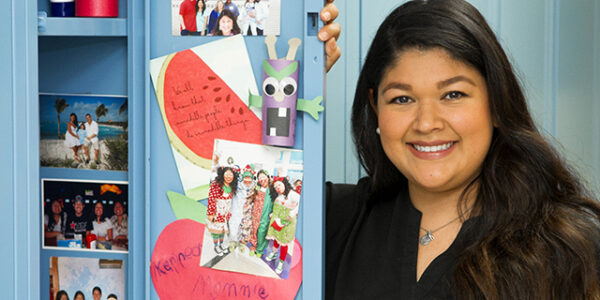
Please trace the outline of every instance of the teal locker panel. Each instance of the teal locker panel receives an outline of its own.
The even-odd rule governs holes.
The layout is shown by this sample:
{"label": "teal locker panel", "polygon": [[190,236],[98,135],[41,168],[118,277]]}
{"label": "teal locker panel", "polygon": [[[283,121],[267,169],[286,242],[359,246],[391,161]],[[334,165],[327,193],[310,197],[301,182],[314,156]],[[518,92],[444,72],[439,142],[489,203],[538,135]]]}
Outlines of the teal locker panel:
{"label": "teal locker panel", "polygon": [[[304,150],[304,180],[301,204],[296,234],[303,247],[303,284],[298,294],[298,299],[320,299],[323,294],[322,283],[323,279],[323,195],[324,173],[323,114],[319,121],[313,120],[310,116],[298,113],[295,148]],[[148,255],[151,256],[160,232],[175,219],[166,195],[166,191],[174,191],[183,194],[183,190],[161,116],[152,83],[150,82],[146,129],[149,134],[146,141],[148,149],[146,156],[149,162],[146,175],[148,202],[148,232],[149,244]],[[280,31],[276,48],[280,57],[288,51],[287,41],[294,36],[304,40],[295,58],[300,60],[299,85],[299,98],[312,98],[323,94],[324,77],[324,60],[322,43],[317,40],[316,31],[311,31],[313,20],[307,13],[318,13],[323,5],[323,1],[282,1]],[[168,1],[152,1],[150,5],[149,20],[149,50],[151,59],[220,39],[217,37],[189,37],[171,36],[171,7]],[[262,82],[262,61],[267,58],[267,52],[263,37],[245,37],[245,43],[248,50],[253,71],[259,89]],[[148,279],[151,298],[158,299],[153,283]],[[317,30],[322,24],[317,18],[315,23]],[[152,268],[148,263],[146,270]]]}
{"label": "teal locker panel", "polygon": [[559,1],[558,7],[559,11],[558,20],[559,28],[557,34],[557,83],[555,135],[565,152],[568,160],[575,165],[583,178],[590,182],[596,193],[600,193],[600,172],[598,139],[600,139],[600,127],[598,121],[598,117],[600,113],[598,86],[600,82],[598,75],[598,61],[600,57],[598,50],[598,24],[600,1]]}
{"label": "teal locker panel", "polygon": [[37,123],[37,106],[35,101],[37,86],[36,50],[37,46],[36,27],[36,20],[30,17],[35,16],[35,5],[27,1],[3,1],[0,5],[2,9],[2,28],[0,32],[4,44],[0,52],[0,60],[4,66],[1,85],[6,94],[2,111],[0,115],[2,126],[0,134],[4,143],[0,152],[3,158],[0,164],[0,185],[5,193],[4,208],[0,214],[1,224],[6,229],[0,251],[7,262],[1,285],[8,299],[39,299],[39,228],[36,221],[40,215],[36,208],[39,191],[37,187],[38,167],[35,159],[38,154],[36,146],[38,136]]}
{"label": "teal locker panel", "polygon": [[0,147],[0,156],[6,159],[0,160],[0,187],[5,193],[5,202],[4,209],[0,213],[0,226],[5,229],[3,236],[7,242],[0,245],[0,255],[12,263],[6,265],[7,270],[0,275],[0,282],[6,283],[2,285],[8,299],[15,299],[16,295],[20,294],[16,287],[12,284],[15,273],[20,264],[17,261],[17,253],[14,246],[17,236],[21,233],[14,227],[15,217],[14,211],[16,206],[13,173],[15,172],[14,159],[14,129],[13,120],[15,101],[14,84],[14,65],[12,57],[13,50],[15,46],[13,42],[12,27],[13,17],[11,13],[11,5],[10,1],[0,2],[0,35],[6,40],[10,40],[10,47],[0,47],[0,64],[4,66],[4,71],[0,76],[0,88],[7,92],[6,97],[9,101],[4,101],[4,107],[0,112],[0,129],[1,137],[5,142],[5,147]]}

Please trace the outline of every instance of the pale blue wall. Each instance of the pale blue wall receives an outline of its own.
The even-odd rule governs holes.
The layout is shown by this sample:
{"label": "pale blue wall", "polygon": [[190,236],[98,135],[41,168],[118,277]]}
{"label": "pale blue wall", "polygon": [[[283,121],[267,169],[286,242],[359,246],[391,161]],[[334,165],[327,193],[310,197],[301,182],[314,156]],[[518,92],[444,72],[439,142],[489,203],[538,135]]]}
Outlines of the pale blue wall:
{"label": "pale blue wall", "polygon": [[[600,0],[579,1],[557,0],[474,0],[469,1],[480,10],[495,31],[512,61],[525,89],[532,114],[542,130],[576,167],[596,192],[600,192],[600,98]],[[350,109],[361,63],[379,24],[391,10],[404,1],[374,0],[349,0],[335,2],[340,10],[339,21],[343,29],[339,42],[344,55],[327,75],[326,178],[331,181],[353,183],[363,175],[357,162],[350,134]]]}

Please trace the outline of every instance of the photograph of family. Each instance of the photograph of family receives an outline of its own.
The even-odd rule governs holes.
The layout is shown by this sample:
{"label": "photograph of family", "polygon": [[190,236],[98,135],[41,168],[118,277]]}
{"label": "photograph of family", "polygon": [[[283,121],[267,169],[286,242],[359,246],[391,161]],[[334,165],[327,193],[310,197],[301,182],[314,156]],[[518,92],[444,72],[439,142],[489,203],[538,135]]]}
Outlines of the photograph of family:
{"label": "photograph of family", "polygon": [[247,36],[280,35],[280,0],[171,0],[172,18],[172,34],[176,36],[227,36],[239,34]]}
{"label": "photograph of family", "polygon": [[40,94],[40,166],[49,167],[126,171],[128,167],[128,120],[127,97],[118,96],[48,94]]}
{"label": "photograph of family", "polygon": [[51,179],[42,179],[43,244],[45,248],[50,247],[63,247],[77,249],[122,251],[128,251],[128,187],[127,182],[113,181],[99,182]]}
{"label": "photograph of family", "polygon": [[295,233],[300,203],[303,175],[303,151],[243,143],[215,139],[213,166],[213,172],[207,204],[207,219],[200,265],[216,269],[286,279],[293,261]]}
{"label": "photograph of family", "polygon": [[92,258],[60,257],[50,257],[50,266],[49,270],[50,278],[50,299],[59,300],[83,300],[87,299],[100,300],[119,300],[125,299],[125,291],[124,284],[125,280],[123,260],[115,260]]}

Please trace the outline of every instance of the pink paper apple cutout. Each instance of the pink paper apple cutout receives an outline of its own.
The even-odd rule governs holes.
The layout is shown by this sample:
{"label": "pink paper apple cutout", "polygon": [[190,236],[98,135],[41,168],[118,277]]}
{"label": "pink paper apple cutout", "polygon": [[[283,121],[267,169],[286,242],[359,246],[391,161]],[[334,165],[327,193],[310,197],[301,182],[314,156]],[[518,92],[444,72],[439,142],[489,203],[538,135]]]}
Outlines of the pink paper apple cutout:
{"label": "pink paper apple cutout", "polygon": [[278,279],[239,273],[222,271],[199,266],[205,225],[189,219],[182,219],[173,222],[166,226],[157,239],[151,260],[151,275],[155,290],[161,299],[255,299],[259,300],[272,299],[281,300],[294,299],[300,286],[302,278],[302,250],[299,244],[295,239],[294,257],[288,279]]}

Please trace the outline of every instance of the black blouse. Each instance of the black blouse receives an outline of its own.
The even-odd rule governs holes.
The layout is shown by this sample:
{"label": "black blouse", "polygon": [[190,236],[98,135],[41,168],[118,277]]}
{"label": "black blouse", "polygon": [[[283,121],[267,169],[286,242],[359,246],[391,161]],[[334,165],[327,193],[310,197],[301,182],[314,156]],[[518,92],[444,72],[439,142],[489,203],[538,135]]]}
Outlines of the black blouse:
{"label": "black blouse", "polygon": [[343,185],[327,183],[326,200],[326,299],[455,299],[452,292],[450,279],[458,254],[473,238],[473,221],[466,220],[452,245],[433,261],[424,272],[417,283],[416,278],[416,266],[421,213],[410,203],[407,186],[401,186],[394,191],[383,192],[374,195],[369,192],[370,181],[364,177],[355,185]]}

